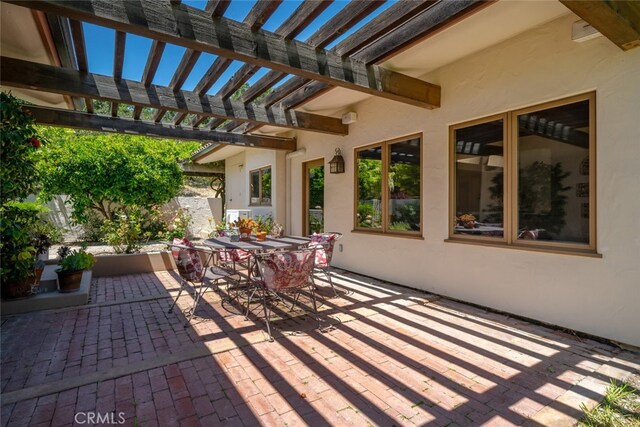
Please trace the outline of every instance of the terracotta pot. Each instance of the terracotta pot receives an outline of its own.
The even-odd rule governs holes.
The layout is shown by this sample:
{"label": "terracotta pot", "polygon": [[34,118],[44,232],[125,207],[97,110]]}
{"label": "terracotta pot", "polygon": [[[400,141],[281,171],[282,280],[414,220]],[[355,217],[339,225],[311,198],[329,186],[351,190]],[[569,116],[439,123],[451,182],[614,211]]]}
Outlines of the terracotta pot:
{"label": "terracotta pot", "polygon": [[261,231],[256,233],[256,239],[260,241],[262,241],[266,240],[267,234],[267,232]]}
{"label": "terracotta pot", "polygon": [[243,240],[250,240],[252,232],[252,228],[239,227],[240,239]]}
{"label": "terracotta pot", "polygon": [[80,287],[82,278],[83,270],[78,271],[68,272],[57,272],[58,278],[59,292],[64,293],[68,293],[77,291]]}
{"label": "terracotta pot", "polygon": [[35,282],[34,282],[37,286],[40,282],[44,269],[43,267],[41,268],[36,268],[35,271]]}
{"label": "terracotta pot", "polygon": [[15,299],[26,298],[34,295],[31,291],[33,284],[33,277],[28,277],[20,282],[4,283],[2,285],[2,299]]}

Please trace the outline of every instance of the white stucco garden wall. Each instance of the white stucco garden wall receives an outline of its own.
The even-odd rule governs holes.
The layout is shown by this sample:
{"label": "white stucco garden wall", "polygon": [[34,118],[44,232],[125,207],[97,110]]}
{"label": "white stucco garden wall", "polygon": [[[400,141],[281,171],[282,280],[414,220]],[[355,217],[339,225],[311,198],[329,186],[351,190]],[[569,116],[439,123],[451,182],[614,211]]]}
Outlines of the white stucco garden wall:
{"label": "white stucco garden wall", "polygon": [[[568,15],[434,71],[422,78],[442,86],[442,107],[431,111],[377,98],[365,101],[355,107],[359,120],[350,126],[349,136],[341,137],[298,132],[298,147],[306,149],[306,155],[287,160],[288,231],[295,234],[302,233],[302,163],[317,158],[331,159],[335,147],[341,148],[346,162],[346,174],[337,175],[325,174],[326,229],[343,232],[343,253],[336,249],[333,265],[408,286],[433,292],[634,345],[640,345],[640,231],[638,219],[640,212],[640,48],[625,53],[603,37],[582,43],[571,42],[571,25],[578,17]],[[596,90],[597,174],[597,234],[599,258],[447,243],[449,190],[448,125]],[[354,195],[353,148],[418,132],[422,133],[424,146],[423,199],[424,240],[353,233],[353,201]]]}

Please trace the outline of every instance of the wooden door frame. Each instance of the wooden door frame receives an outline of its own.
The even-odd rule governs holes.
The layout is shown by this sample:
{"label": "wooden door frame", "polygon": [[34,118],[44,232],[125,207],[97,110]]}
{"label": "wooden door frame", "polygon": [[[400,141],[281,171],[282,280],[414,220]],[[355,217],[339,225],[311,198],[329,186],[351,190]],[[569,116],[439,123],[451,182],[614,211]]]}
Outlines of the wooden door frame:
{"label": "wooden door frame", "polygon": [[[307,161],[302,163],[302,175],[303,179],[302,198],[302,226],[303,236],[306,236],[310,234],[309,226],[308,209],[309,178],[309,169],[320,166],[324,166],[324,158],[319,158],[313,160]],[[323,201],[324,199],[324,181],[323,183]],[[323,207],[323,218],[324,216],[324,205]]]}

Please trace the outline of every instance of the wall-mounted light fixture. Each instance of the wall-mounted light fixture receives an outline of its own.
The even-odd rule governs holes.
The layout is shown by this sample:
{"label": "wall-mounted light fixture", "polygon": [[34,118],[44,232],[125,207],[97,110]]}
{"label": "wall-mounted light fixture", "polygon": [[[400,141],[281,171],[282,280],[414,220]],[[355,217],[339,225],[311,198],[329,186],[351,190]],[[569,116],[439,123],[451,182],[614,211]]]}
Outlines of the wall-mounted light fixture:
{"label": "wall-mounted light fixture", "polygon": [[341,154],[341,150],[336,147],[334,156],[329,163],[330,167],[330,173],[334,174],[345,173],[345,163],[343,158]]}

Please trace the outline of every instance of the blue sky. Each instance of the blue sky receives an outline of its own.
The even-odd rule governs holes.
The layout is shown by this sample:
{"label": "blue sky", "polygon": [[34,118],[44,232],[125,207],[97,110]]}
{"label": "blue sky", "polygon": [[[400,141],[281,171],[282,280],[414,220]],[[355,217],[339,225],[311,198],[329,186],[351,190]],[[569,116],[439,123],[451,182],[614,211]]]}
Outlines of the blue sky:
{"label": "blue sky", "polygon": [[[113,66],[115,30],[84,23],[85,38],[90,72],[105,75],[113,75]],[[140,81],[152,42],[149,38],[127,34],[123,72],[123,79]],[[167,44],[157,71],[153,84],[167,86],[170,81],[186,49],[177,45]],[[336,0],[302,32],[295,39],[304,41],[332,16],[344,8],[349,1],[343,0]],[[284,0],[262,28],[268,31],[275,31],[284,20],[301,4],[303,0]],[[192,90],[215,59],[215,55],[203,52],[182,88],[186,90]],[[233,0],[224,15],[226,18],[242,21],[256,2],[253,0]],[[388,1],[327,47],[331,48],[393,4],[395,1]],[[207,93],[215,94],[242,64],[239,60],[234,62]],[[204,9],[206,0],[183,0],[184,4],[200,9]],[[269,70],[262,67],[249,81],[251,85]]]}

